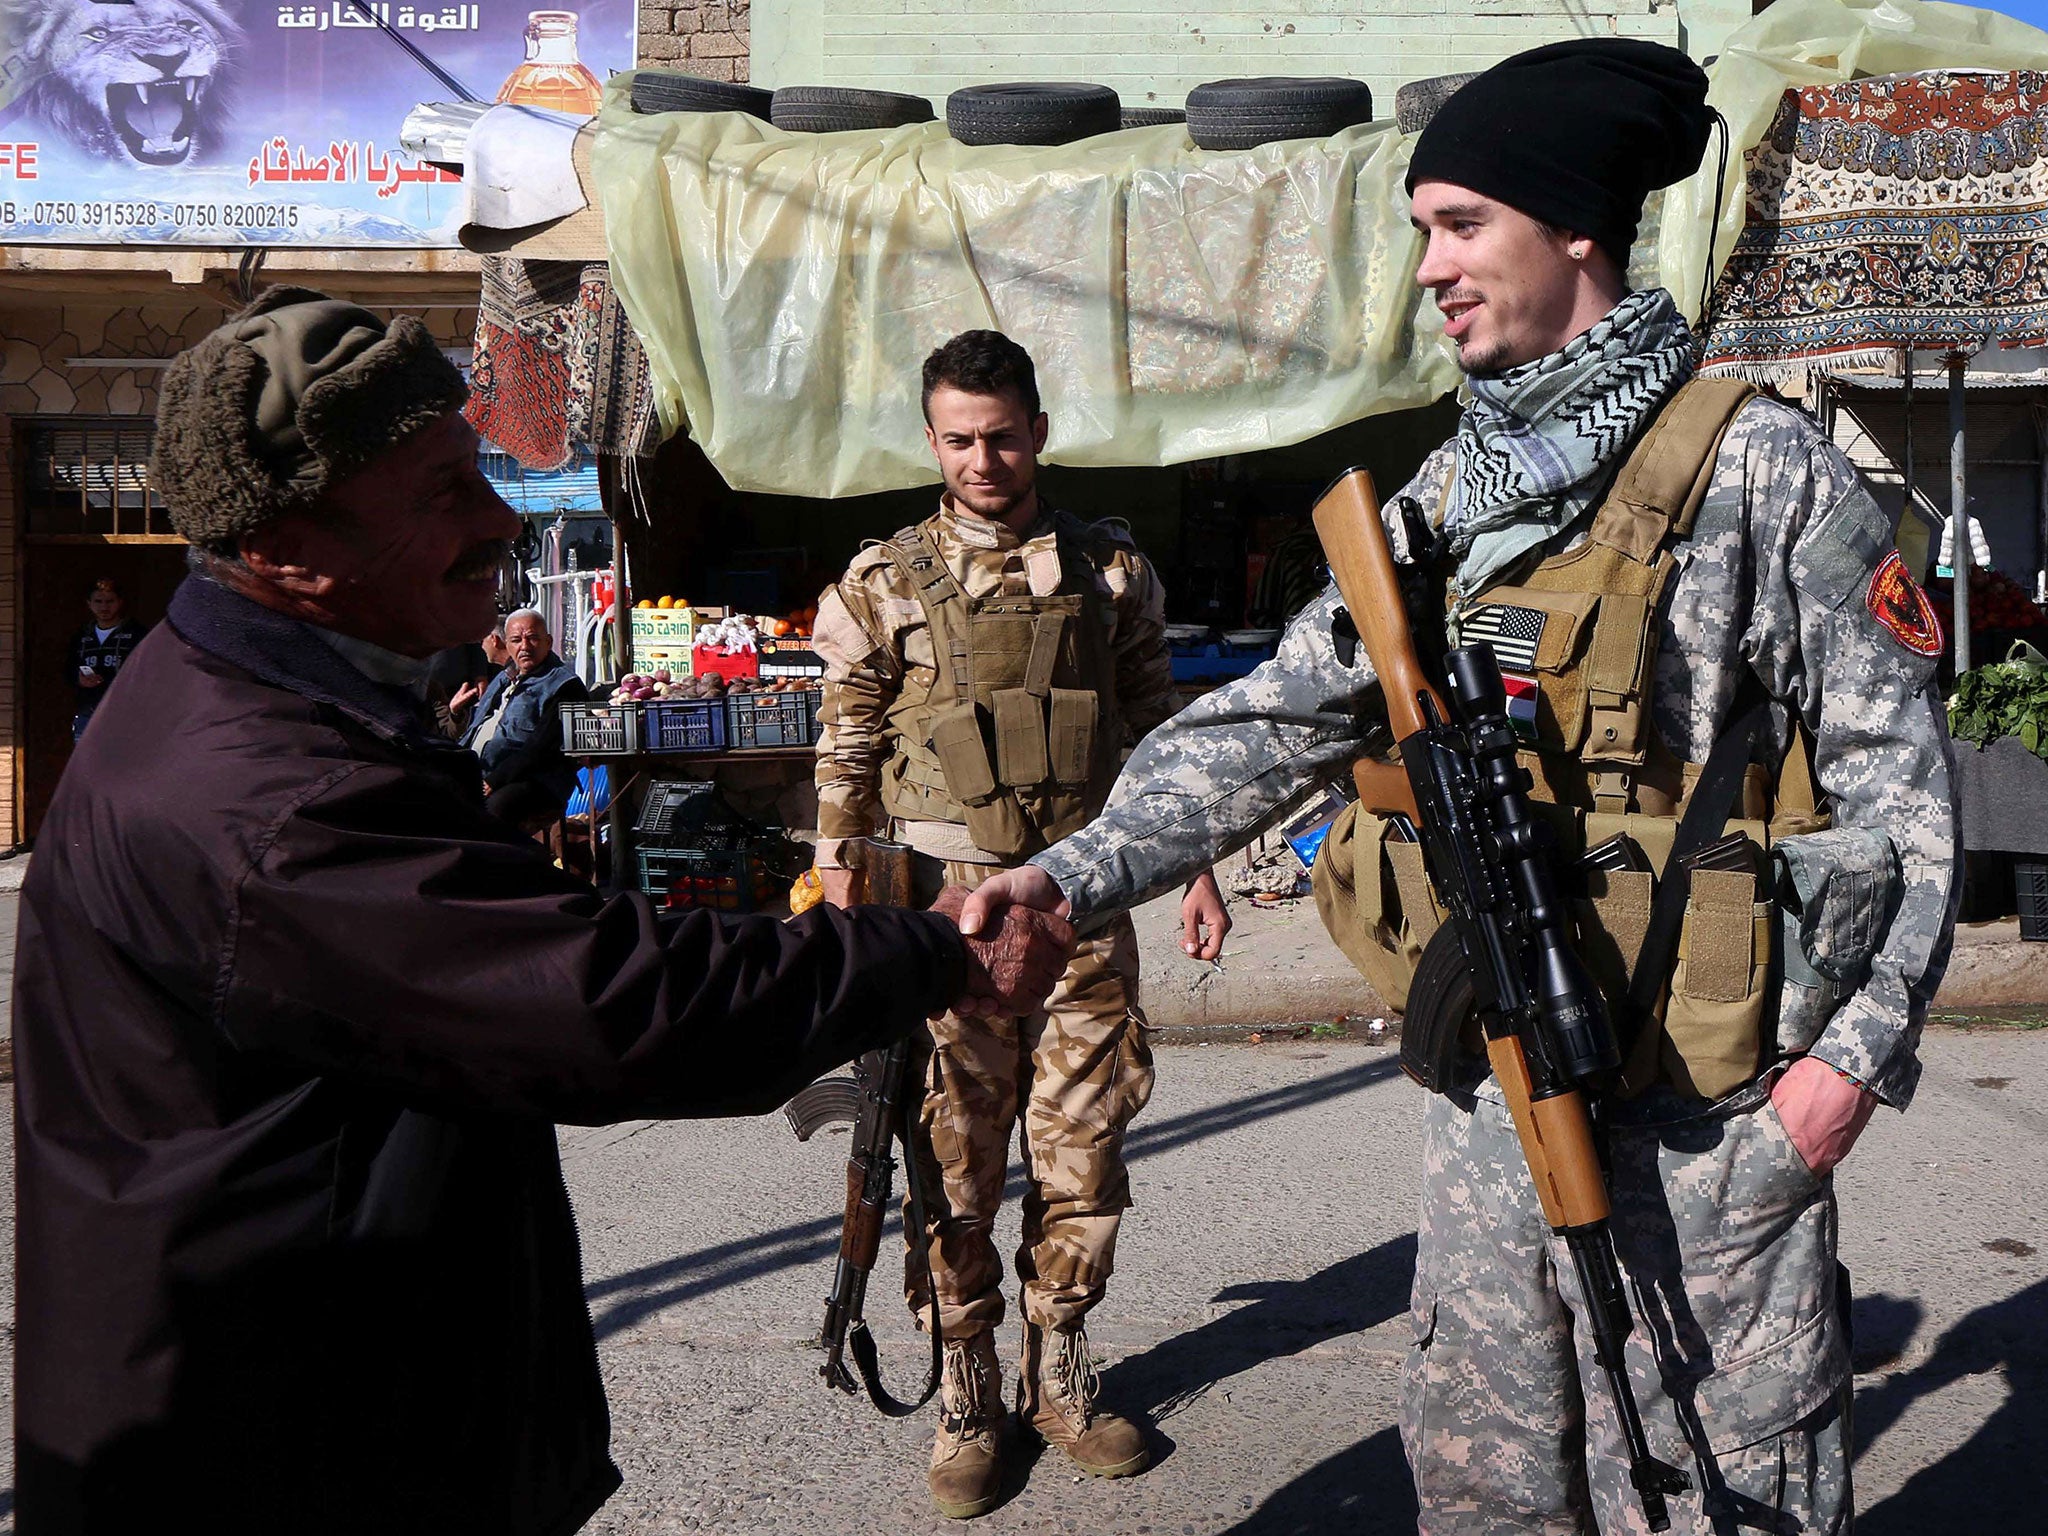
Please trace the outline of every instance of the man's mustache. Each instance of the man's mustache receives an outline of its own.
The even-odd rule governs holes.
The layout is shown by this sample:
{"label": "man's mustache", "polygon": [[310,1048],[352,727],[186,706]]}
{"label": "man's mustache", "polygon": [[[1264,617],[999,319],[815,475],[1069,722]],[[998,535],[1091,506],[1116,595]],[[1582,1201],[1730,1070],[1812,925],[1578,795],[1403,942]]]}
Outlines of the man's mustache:
{"label": "man's mustache", "polygon": [[473,581],[496,575],[510,555],[512,547],[508,540],[492,539],[479,542],[464,553],[448,570],[448,579],[455,581]]}

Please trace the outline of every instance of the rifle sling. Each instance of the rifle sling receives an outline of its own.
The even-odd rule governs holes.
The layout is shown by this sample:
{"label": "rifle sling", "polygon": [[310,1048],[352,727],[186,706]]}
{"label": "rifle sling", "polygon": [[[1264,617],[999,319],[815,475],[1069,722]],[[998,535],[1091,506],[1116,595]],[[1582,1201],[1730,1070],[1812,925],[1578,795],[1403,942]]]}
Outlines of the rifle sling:
{"label": "rifle sling", "polygon": [[917,1123],[906,1103],[898,1130],[902,1142],[910,1222],[917,1236],[908,1245],[922,1270],[930,1305],[929,1334],[932,1350],[926,1379],[916,1399],[907,1403],[892,1396],[881,1380],[877,1345],[864,1316],[854,1319],[848,1330],[848,1346],[863,1385],[875,1407],[890,1418],[906,1417],[920,1410],[937,1393],[943,1370],[943,1347],[940,1304],[929,1258],[929,1225],[924,1174],[926,1161],[911,1144],[912,1126]]}
{"label": "rifle sling", "polygon": [[1770,721],[1770,700],[1754,673],[1745,669],[1732,707],[1731,718],[1714,743],[1687,802],[1651,906],[1647,928],[1630,973],[1631,980],[1625,1000],[1625,1038],[1619,1042],[1625,1062],[1633,1059],[1643,1029],[1657,1027],[1657,1006],[1674,958],[1690,890],[1690,871],[1682,860],[1722,834],[1743,784],[1756,736]]}

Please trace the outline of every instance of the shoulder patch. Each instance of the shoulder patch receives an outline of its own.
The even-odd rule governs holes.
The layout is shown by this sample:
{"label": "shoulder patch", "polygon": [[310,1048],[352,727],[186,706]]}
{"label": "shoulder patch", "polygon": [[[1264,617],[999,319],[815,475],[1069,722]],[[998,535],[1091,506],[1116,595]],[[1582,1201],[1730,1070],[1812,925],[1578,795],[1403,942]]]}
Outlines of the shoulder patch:
{"label": "shoulder patch", "polygon": [[1894,551],[1876,568],[1867,590],[1866,603],[1872,615],[1909,651],[1927,657],[1938,656],[1943,648],[1942,627],[1924,591],[1911,576],[1898,552]]}

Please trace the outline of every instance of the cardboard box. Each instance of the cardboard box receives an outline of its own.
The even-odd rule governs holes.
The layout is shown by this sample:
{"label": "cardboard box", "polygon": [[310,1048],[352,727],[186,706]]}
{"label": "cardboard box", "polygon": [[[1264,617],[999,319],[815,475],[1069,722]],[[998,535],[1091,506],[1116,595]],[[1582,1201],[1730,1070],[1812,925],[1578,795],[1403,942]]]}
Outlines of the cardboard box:
{"label": "cardboard box", "polygon": [[637,666],[642,650],[659,651],[672,655],[687,654],[694,644],[694,636],[698,629],[725,616],[725,609],[718,607],[667,607],[641,608],[636,606],[630,610],[632,643]]}
{"label": "cardboard box", "polygon": [[786,637],[765,637],[760,641],[759,676],[766,678],[783,678],[790,677],[823,678],[825,671],[823,660],[812,647],[809,637],[790,636]]}

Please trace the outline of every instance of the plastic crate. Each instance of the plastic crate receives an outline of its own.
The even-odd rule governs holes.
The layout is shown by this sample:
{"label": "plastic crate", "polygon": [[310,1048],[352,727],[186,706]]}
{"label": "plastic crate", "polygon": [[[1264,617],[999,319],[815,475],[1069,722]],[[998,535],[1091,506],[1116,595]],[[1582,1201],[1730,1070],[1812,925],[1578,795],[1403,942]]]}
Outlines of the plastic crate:
{"label": "plastic crate", "polygon": [[700,645],[693,647],[691,669],[694,674],[704,676],[716,674],[730,680],[743,677],[751,678],[760,676],[760,659],[757,650],[745,650],[729,652]]}
{"label": "plastic crate", "polygon": [[587,702],[567,702],[560,705],[564,753],[569,756],[615,755],[635,753],[641,749],[641,714],[636,704],[599,704]]}
{"label": "plastic crate", "polygon": [[2034,863],[2016,863],[2015,868],[2017,904],[2022,940],[2048,942],[2048,864]]}
{"label": "plastic crate", "polygon": [[642,715],[641,739],[644,751],[662,753],[706,752],[722,750],[728,743],[725,703],[719,700],[684,700],[671,698],[643,701],[640,707]]}
{"label": "plastic crate", "polygon": [[818,716],[822,700],[821,690],[803,690],[729,693],[726,700],[728,741],[736,749],[809,746],[816,741]]}
{"label": "plastic crate", "polygon": [[777,880],[762,855],[753,847],[728,850],[647,847],[636,851],[641,888],[659,909],[700,908],[725,912],[750,913],[771,905],[777,893]]}

